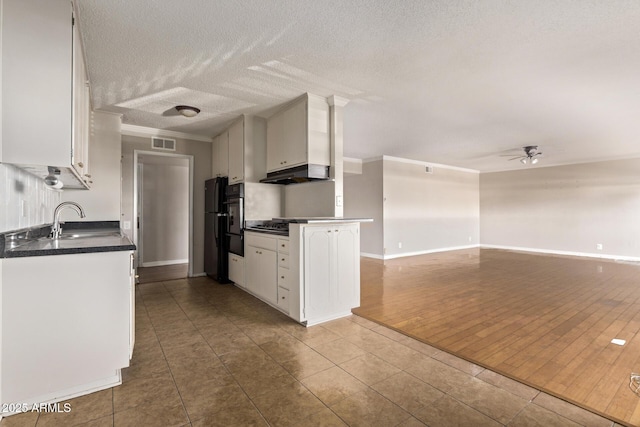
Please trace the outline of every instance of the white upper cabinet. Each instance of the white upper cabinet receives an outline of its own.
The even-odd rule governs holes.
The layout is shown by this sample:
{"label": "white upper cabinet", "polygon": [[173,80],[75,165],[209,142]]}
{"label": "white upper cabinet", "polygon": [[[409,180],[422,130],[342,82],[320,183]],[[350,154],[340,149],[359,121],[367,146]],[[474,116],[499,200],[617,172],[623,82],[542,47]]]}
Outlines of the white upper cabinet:
{"label": "white upper cabinet", "polygon": [[228,130],[228,143],[229,147],[228,151],[229,165],[229,184],[241,182],[244,180],[244,164],[245,160],[244,155],[245,150],[244,119],[235,122]]}
{"label": "white upper cabinet", "polygon": [[232,123],[230,127],[214,139],[212,164],[213,168],[213,176],[229,176],[229,184],[244,182],[255,182],[264,177],[265,172],[266,130],[266,120],[250,115],[243,115]]}
{"label": "white upper cabinet", "polygon": [[229,164],[228,151],[229,147],[228,138],[228,132],[226,131],[214,138],[212,150],[212,176],[219,177],[227,177],[229,174]]}
{"label": "white upper cabinet", "polygon": [[330,165],[330,150],[329,107],[325,99],[311,94],[306,94],[287,107],[270,117],[267,122],[267,173],[307,164]]}
{"label": "white upper cabinet", "polygon": [[[24,166],[35,165],[46,174],[46,165],[69,169],[77,182],[75,188],[87,188],[88,130],[90,109],[86,74],[78,34],[74,34],[72,6],[70,0],[4,0],[2,15],[2,118],[3,162]],[[72,182],[65,182],[65,186],[73,188]]]}
{"label": "white upper cabinet", "polygon": [[72,166],[85,182],[91,177],[89,173],[89,159],[88,155],[89,135],[90,114],[91,110],[90,105],[90,97],[88,76],[86,70],[79,30],[77,25],[73,25],[73,109],[72,122],[73,126],[72,143]]}

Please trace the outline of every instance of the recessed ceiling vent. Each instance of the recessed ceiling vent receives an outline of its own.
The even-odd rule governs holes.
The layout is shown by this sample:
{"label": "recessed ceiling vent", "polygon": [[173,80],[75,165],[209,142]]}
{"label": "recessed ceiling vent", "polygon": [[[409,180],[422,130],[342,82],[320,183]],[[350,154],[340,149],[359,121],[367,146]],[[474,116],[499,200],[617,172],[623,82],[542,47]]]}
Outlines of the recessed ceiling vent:
{"label": "recessed ceiling vent", "polygon": [[156,137],[152,137],[152,148],[155,149],[171,151],[176,151],[176,140],[172,139],[167,139]]}

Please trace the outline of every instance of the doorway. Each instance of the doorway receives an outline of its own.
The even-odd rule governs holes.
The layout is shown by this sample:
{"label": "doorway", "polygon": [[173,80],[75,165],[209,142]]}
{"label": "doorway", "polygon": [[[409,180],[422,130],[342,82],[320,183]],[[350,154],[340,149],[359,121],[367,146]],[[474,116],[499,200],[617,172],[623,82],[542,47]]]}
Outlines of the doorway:
{"label": "doorway", "polygon": [[133,239],[138,248],[138,274],[140,283],[189,277],[193,275],[192,265],[193,217],[193,156],[186,155],[134,150],[134,164]]}

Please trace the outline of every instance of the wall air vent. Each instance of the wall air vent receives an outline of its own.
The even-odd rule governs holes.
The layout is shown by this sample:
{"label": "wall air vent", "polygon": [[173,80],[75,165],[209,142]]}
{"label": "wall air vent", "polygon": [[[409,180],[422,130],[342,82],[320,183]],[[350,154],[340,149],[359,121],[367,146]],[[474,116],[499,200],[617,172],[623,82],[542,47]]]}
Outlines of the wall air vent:
{"label": "wall air vent", "polygon": [[176,151],[176,140],[172,139],[167,139],[156,137],[152,137],[152,147],[153,149],[157,149],[171,151]]}
{"label": "wall air vent", "polygon": [[425,166],[425,172],[428,174],[433,174],[433,167],[431,166]]}

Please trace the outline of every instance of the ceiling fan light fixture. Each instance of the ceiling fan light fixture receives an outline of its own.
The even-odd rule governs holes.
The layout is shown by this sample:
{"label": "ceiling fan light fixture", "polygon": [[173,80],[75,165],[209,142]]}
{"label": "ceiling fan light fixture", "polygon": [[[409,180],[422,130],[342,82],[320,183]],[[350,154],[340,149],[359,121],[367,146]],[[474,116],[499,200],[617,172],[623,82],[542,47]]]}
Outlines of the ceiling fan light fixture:
{"label": "ceiling fan light fixture", "polygon": [[528,158],[524,158],[520,159],[520,162],[525,165],[528,163]]}
{"label": "ceiling fan light fixture", "polygon": [[535,164],[538,163],[538,158],[534,158],[531,160],[531,164]]}
{"label": "ceiling fan light fixture", "polygon": [[174,108],[180,113],[180,114],[184,116],[189,118],[194,117],[202,111],[198,108],[190,106],[184,105],[179,105]]}

